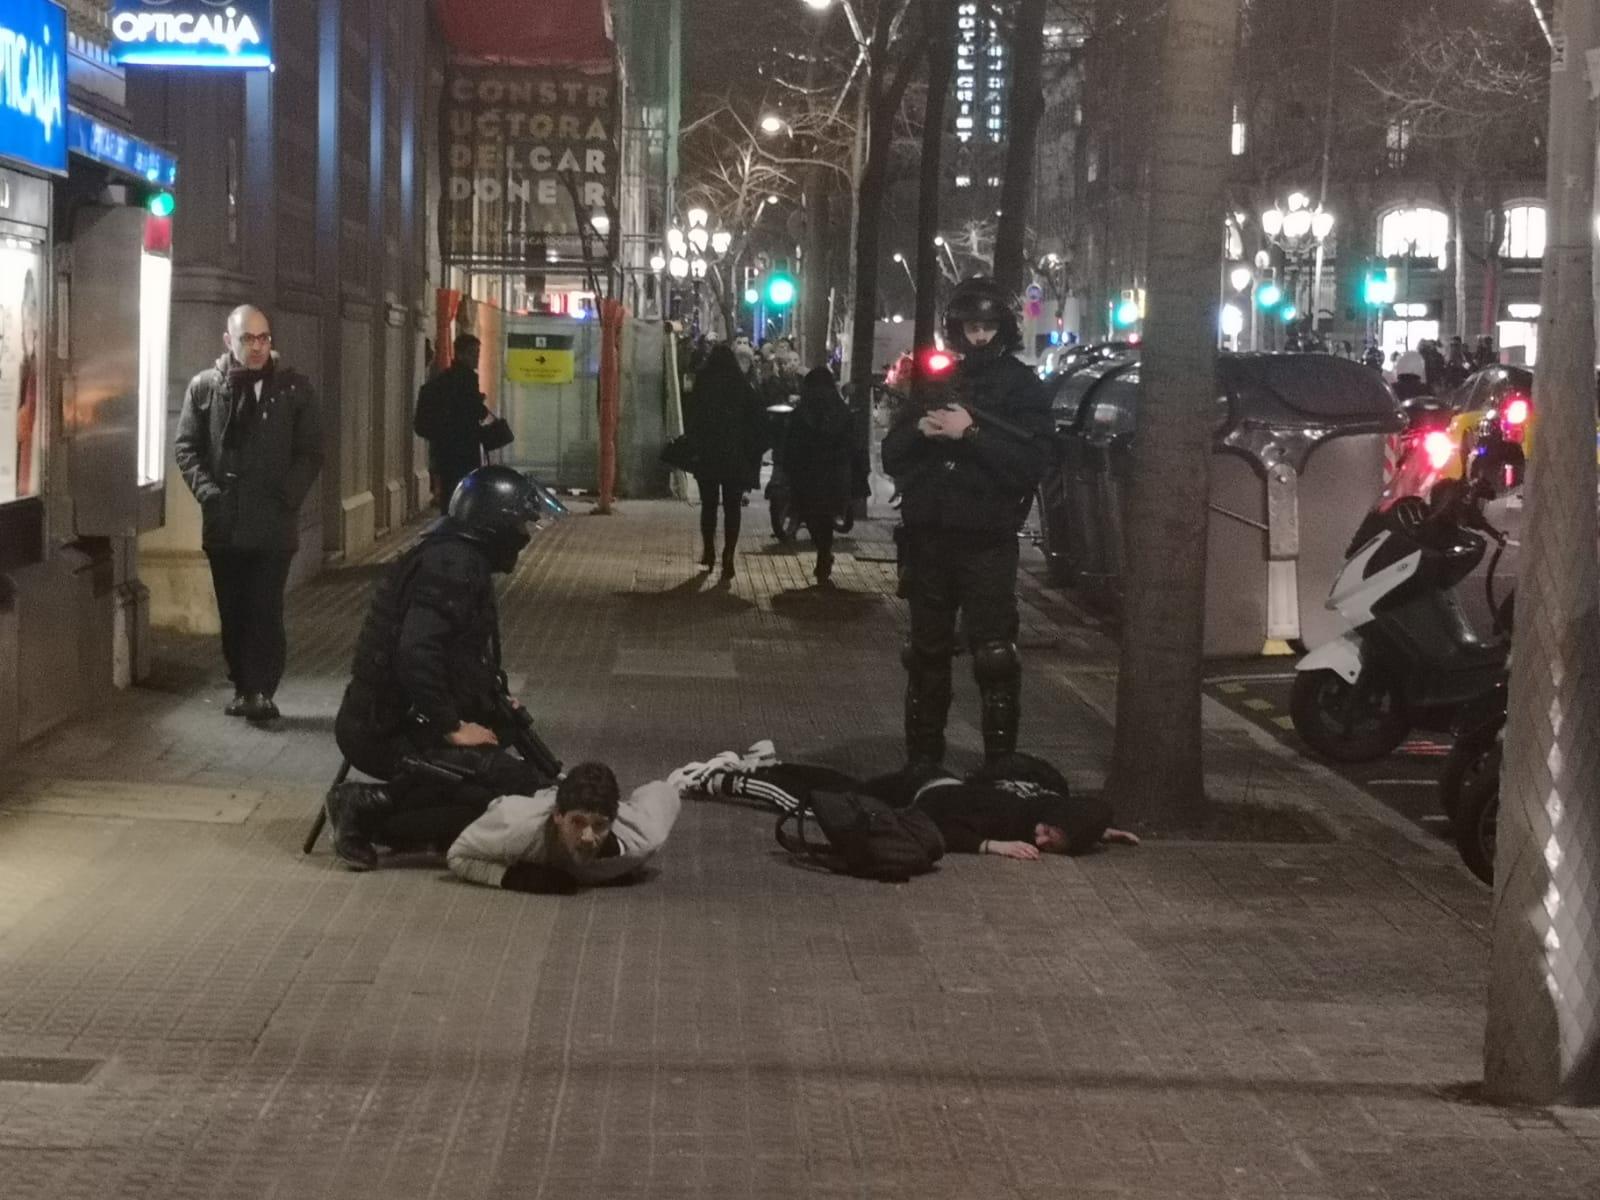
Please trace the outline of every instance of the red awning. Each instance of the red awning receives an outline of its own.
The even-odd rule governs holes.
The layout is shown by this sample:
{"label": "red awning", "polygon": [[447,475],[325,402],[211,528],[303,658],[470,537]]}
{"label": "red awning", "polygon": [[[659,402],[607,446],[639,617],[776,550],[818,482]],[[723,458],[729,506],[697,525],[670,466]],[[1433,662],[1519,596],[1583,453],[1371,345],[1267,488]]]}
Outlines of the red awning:
{"label": "red awning", "polygon": [[608,62],[613,56],[607,0],[433,0],[448,44],[457,55],[498,63],[535,65]]}

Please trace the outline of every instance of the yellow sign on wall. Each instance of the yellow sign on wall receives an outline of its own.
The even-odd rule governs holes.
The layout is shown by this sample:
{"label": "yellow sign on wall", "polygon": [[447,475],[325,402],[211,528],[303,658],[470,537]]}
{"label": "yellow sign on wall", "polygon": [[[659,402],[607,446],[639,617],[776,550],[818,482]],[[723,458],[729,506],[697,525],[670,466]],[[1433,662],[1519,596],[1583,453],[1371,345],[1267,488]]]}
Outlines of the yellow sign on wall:
{"label": "yellow sign on wall", "polygon": [[514,334],[509,334],[506,361],[506,377],[511,382],[529,384],[559,385],[573,382],[575,377],[574,340],[572,336],[544,334]]}

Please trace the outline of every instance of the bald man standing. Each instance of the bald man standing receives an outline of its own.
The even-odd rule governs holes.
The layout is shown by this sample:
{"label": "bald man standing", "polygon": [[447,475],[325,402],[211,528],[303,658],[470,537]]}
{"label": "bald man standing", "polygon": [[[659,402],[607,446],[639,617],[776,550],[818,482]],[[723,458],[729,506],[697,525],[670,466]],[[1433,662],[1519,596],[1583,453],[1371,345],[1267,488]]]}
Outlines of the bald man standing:
{"label": "bald man standing", "polygon": [[224,711],[259,724],[280,716],[274,699],[284,670],[287,646],[283,620],[283,598],[290,564],[298,545],[299,510],[321,468],[322,450],[316,396],[308,379],[278,362],[267,315],[248,304],[230,313],[224,335],[225,354],[189,383],[176,436],[176,462],[202,510],[202,545],[210,563],[221,625],[222,647],[235,696]]}

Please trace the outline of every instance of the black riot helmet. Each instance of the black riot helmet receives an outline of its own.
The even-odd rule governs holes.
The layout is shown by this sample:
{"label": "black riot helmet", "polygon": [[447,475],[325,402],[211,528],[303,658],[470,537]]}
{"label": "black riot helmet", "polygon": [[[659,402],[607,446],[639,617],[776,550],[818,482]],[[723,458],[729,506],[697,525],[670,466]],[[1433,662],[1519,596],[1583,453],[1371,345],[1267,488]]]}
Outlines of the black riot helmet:
{"label": "black riot helmet", "polygon": [[[1021,348],[1022,337],[1014,300],[994,279],[984,276],[975,276],[961,282],[954,290],[946,306],[944,323],[947,344],[968,359],[983,360],[998,358],[1012,353]],[[994,324],[998,330],[993,340],[981,347],[970,344],[966,339],[964,326],[971,321]]]}
{"label": "black riot helmet", "polygon": [[462,479],[449,502],[448,515],[464,536],[484,547],[494,570],[507,573],[514,568],[518,557],[531,540],[530,525],[535,524],[547,509],[541,491],[533,481],[507,466],[491,465],[476,469]]}

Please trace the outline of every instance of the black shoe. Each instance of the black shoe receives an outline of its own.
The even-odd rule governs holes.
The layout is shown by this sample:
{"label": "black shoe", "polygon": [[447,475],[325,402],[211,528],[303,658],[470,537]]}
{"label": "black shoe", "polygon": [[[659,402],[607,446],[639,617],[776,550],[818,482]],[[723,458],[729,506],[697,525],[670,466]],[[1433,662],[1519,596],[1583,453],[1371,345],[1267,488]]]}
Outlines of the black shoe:
{"label": "black shoe", "polygon": [[246,715],[250,704],[250,698],[244,692],[236,692],[231,702],[226,705],[224,712],[228,717],[242,717]]}
{"label": "black shoe", "polygon": [[833,567],[833,561],[831,557],[826,559],[819,558],[815,568],[814,574],[819,586],[824,588],[831,587],[831,578]]}
{"label": "black shoe", "polygon": [[258,692],[246,700],[243,715],[250,723],[259,724],[274,721],[282,715],[271,697]]}
{"label": "black shoe", "polygon": [[351,870],[362,872],[374,870],[378,865],[378,855],[371,836],[372,829],[388,806],[388,794],[378,785],[346,782],[330,789],[325,800],[325,811],[334,835],[334,855]]}
{"label": "black shoe", "polygon": [[713,543],[707,541],[702,555],[699,561],[699,565],[708,571],[716,566],[716,555]]}

